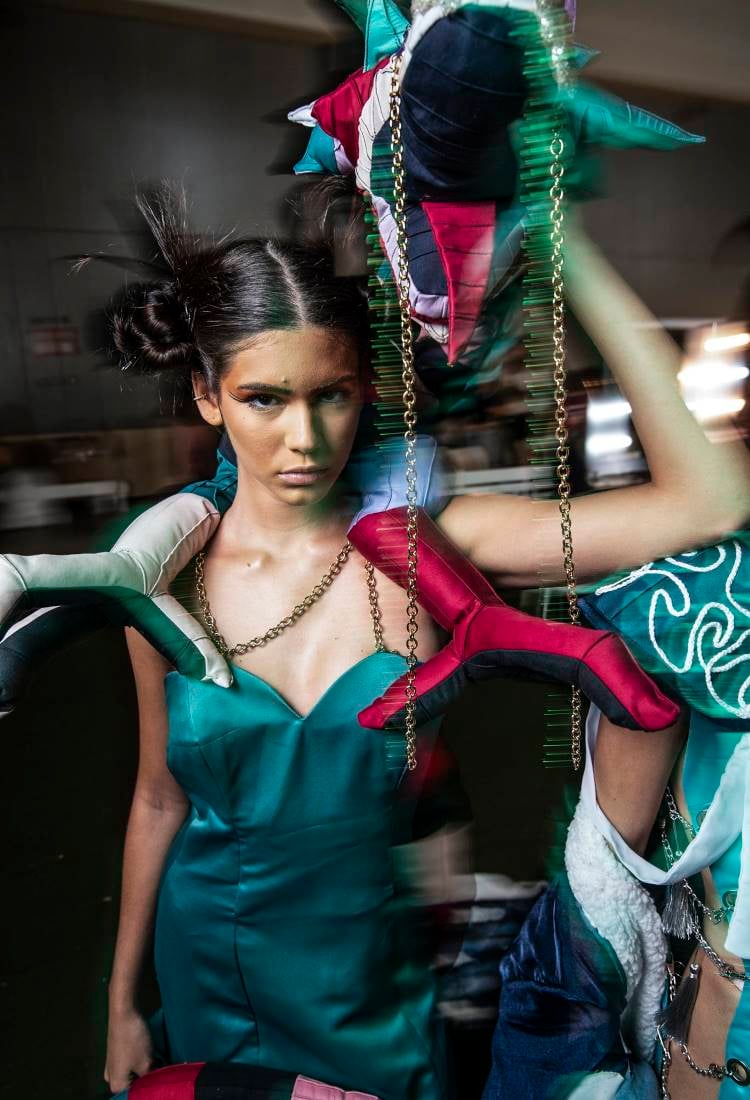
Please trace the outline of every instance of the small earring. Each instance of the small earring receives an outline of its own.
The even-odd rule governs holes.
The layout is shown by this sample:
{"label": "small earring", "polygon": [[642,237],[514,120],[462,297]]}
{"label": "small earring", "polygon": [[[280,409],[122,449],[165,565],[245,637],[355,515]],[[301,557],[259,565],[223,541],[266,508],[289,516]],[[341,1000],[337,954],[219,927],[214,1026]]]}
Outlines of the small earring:
{"label": "small earring", "polygon": [[200,394],[198,395],[194,395],[192,399],[195,402],[207,399],[205,394]]}

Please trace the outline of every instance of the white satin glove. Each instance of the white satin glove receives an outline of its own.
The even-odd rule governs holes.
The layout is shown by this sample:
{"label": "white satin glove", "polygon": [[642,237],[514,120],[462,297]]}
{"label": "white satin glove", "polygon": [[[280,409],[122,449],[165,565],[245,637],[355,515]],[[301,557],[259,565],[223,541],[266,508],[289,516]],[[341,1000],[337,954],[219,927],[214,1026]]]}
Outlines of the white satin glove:
{"label": "white satin glove", "polygon": [[[9,624],[1,641],[4,648],[21,642],[19,635],[33,626],[44,628],[43,617],[55,611],[54,605],[87,605],[96,608],[110,620],[137,628],[181,673],[227,687],[232,681],[231,671],[200,623],[168,592],[170,584],[212,537],[222,517],[214,504],[201,495],[183,492],[165,499],[136,518],[108,552],[65,555],[0,555],[0,625]],[[19,610],[29,606],[43,609],[14,622]]]}

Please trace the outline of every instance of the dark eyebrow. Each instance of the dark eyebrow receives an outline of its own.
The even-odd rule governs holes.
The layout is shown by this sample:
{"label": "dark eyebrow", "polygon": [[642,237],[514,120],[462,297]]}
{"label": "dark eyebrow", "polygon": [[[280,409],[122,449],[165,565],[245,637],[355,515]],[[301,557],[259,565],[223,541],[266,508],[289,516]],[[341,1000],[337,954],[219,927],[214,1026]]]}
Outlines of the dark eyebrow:
{"label": "dark eyebrow", "polygon": [[[234,388],[239,391],[252,391],[257,393],[261,393],[277,395],[287,395],[293,393],[289,388],[262,383],[247,382],[238,385]],[[356,380],[356,374],[350,372],[310,391],[314,395],[323,392],[343,383]]]}

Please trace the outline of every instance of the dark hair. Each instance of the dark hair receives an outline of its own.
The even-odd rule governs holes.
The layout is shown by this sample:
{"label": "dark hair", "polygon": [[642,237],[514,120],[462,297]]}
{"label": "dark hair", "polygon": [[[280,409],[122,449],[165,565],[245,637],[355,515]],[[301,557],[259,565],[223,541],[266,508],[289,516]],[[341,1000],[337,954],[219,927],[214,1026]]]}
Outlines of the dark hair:
{"label": "dark hair", "polygon": [[209,386],[215,389],[231,355],[265,331],[313,325],[340,331],[353,337],[362,349],[366,343],[366,302],[361,280],[335,276],[332,253],[324,247],[294,245],[270,238],[225,239],[215,242],[195,234],[188,226],[184,196],[165,186],[156,191],[138,195],[136,201],[158,250],[157,263],[164,271],[163,277],[129,286],[111,312],[112,339],[122,367],[141,372],[178,371],[187,377],[191,371],[200,371]]}

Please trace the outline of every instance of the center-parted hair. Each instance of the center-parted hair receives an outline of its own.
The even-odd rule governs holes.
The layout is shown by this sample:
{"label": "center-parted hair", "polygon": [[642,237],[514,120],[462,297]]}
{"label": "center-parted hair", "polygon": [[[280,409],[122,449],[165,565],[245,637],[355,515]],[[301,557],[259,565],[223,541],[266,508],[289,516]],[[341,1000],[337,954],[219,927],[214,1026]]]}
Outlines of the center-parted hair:
{"label": "center-parted hair", "polygon": [[361,349],[366,345],[367,305],[359,279],[335,276],[331,251],[324,247],[295,245],[268,238],[229,238],[214,242],[193,232],[188,225],[184,198],[165,186],[155,192],[140,195],[135,199],[157,248],[156,266],[165,275],[128,287],[110,314],[113,342],[122,368],[146,373],[168,371],[186,375],[198,370],[211,388],[215,388],[231,357],[263,332],[314,326],[335,330],[355,340]]}

